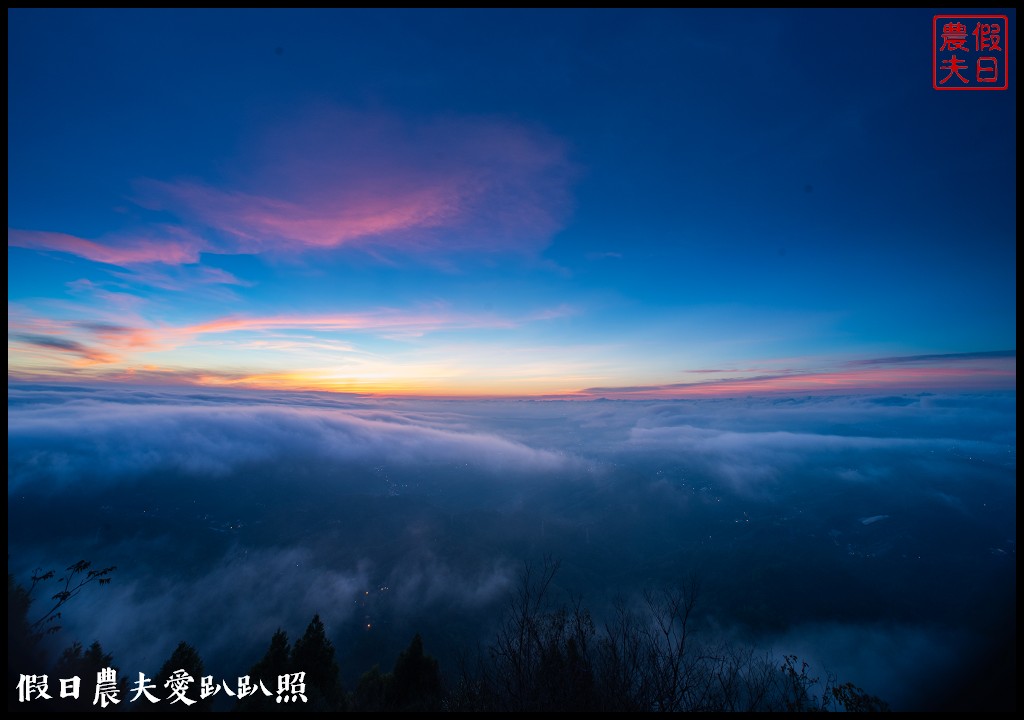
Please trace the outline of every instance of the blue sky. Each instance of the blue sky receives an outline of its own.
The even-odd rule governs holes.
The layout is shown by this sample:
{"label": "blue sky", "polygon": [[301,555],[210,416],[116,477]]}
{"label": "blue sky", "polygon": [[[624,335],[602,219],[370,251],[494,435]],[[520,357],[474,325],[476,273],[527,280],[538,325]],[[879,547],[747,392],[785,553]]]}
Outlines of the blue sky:
{"label": "blue sky", "polygon": [[1008,33],[1009,89],[1003,92],[938,92],[931,87],[932,11],[9,11],[8,195],[9,377],[28,380],[132,382],[350,391],[370,394],[662,397],[865,389],[1015,389],[1015,28]]}

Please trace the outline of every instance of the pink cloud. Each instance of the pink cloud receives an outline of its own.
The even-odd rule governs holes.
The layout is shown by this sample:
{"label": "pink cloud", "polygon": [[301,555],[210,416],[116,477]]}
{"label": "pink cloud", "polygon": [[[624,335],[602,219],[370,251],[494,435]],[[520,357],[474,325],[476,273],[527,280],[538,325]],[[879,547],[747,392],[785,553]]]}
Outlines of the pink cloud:
{"label": "pink cloud", "polygon": [[808,371],[785,374],[723,379],[698,382],[626,387],[589,388],[578,393],[577,397],[603,397],[617,399],[649,399],[723,397],[766,394],[824,394],[836,392],[878,391],[889,392],[944,390],[1002,390],[1015,388],[1015,357],[970,358],[951,360],[946,356],[935,356],[946,360],[944,365],[929,367],[865,367],[861,369]]}
{"label": "pink cloud", "polygon": [[513,328],[534,318],[519,320],[488,315],[473,315],[447,312],[443,309],[414,313],[385,309],[365,313],[318,315],[244,316],[223,317],[207,322],[181,328],[174,332],[190,335],[244,331],[284,330],[301,328],[326,331],[360,330],[423,332],[475,328]]}
{"label": "pink cloud", "polygon": [[419,125],[404,123],[391,116],[362,114],[321,107],[265,135],[252,145],[251,154],[234,167],[234,179],[226,183],[144,180],[136,182],[137,202],[147,208],[174,213],[186,222],[216,231],[219,252],[293,254],[312,249],[354,245],[415,251],[525,251],[544,245],[562,225],[570,207],[568,186],[574,173],[563,144],[545,133],[490,119],[446,119]]}
{"label": "pink cloud", "polygon": [[340,199],[336,206],[311,202],[291,202],[271,197],[222,190],[195,183],[165,183],[154,181],[140,181],[136,186],[150,198],[159,197],[162,201],[154,206],[172,209],[187,218],[230,235],[234,246],[221,249],[243,253],[258,253],[271,250],[298,251],[309,248],[330,248],[366,238],[386,236],[410,229],[427,229],[442,226],[452,221],[457,202],[452,188],[435,187],[386,198],[349,196],[346,203]]}
{"label": "pink cloud", "polygon": [[154,265],[146,265],[132,268],[123,272],[111,272],[113,276],[130,283],[138,283],[157,288],[174,291],[195,291],[202,286],[230,285],[247,287],[253,284],[239,278],[233,274],[218,268],[207,266],[194,266],[162,267]]}
{"label": "pink cloud", "polygon": [[78,327],[89,332],[106,346],[123,349],[146,350],[158,348],[160,344],[157,333],[150,329],[146,328],[106,323],[79,323]]}
{"label": "pink cloud", "polygon": [[[389,251],[418,254],[436,263],[455,252],[530,252],[544,246],[563,224],[571,207],[569,187],[575,172],[562,142],[542,131],[491,118],[446,118],[416,125],[389,115],[358,113],[323,106],[301,114],[250,142],[242,156],[226,163],[228,177],[217,181],[141,179],[135,182],[135,202],[142,207],[176,216],[181,226],[152,225],[135,232],[90,239],[63,233],[8,228],[8,246],[72,254],[96,262],[128,268],[198,264],[201,253],[238,254],[273,254],[287,259],[309,251],[352,246],[379,256]],[[132,279],[168,289],[179,289],[177,279],[150,272]],[[218,276],[192,277],[191,282],[242,283],[223,271]]]}
{"label": "pink cloud", "polygon": [[124,267],[149,263],[159,263],[174,265],[198,262],[202,244],[198,238],[183,229],[169,226],[161,226],[148,235],[106,238],[99,242],[61,233],[28,230],[8,229],[8,247],[18,247],[35,250],[62,252],[78,256],[92,261]]}

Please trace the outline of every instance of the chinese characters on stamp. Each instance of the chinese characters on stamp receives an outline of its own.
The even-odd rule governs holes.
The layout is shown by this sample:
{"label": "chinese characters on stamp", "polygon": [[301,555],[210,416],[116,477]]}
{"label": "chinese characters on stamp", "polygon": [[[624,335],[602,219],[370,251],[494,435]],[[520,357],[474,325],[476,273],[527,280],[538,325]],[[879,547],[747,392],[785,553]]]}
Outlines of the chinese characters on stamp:
{"label": "chinese characters on stamp", "polygon": [[1004,15],[935,15],[933,19],[933,87],[937,90],[1004,90],[1008,88],[1008,17]]}

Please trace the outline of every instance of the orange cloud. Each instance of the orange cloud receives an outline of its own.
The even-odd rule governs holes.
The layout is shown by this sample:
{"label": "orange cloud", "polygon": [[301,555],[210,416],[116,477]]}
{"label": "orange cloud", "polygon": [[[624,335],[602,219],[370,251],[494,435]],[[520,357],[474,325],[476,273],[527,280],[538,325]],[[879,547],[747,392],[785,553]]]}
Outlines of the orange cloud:
{"label": "orange cloud", "polygon": [[106,345],[120,348],[140,350],[153,349],[159,346],[157,334],[150,329],[105,323],[79,323],[78,326],[89,331]]}
{"label": "orange cloud", "polygon": [[[115,364],[119,366],[103,373],[105,379],[120,380],[125,372],[140,372],[158,382],[213,384],[243,384],[250,387],[288,387],[292,389],[344,390],[367,387],[397,392],[410,379],[386,381],[363,366],[352,379],[340,379],[331,374],[294,367],[312,358],[300,355],[302,350],[317,346],[336,352],[357,353],[357,348],[309,341],[312,333],[362,332],[384,337],[417,337],[433,332],[475,329],[509,329],[570,314],[572,308],[560,306],[517,317],[502,317],[489,314],[457,313],[441,305],[412,312],[386,308],[358,313],[320,315],[230,316],[185,326],[153,326],[136,317],[136,324],[114,322],[109,315],[97,321],[56,320],[37,315],[25,308],[9,306],[9,348],[21,348],[9,357],[9,373],[25,373],[30,365],[36,373],[44,371],[37,362],[26,360],[25,351],[58,363],[47,371],[56,378],[66,368],[86,360],[93,364]],[[152,371],[153,351],[174,352],[175,362],[187,363],[199,337],[235,333],[250,348],[261,349],[260,333],[286,338],[282,341],[263,344],[266,349],[290,352],[288,367],[275,371],[253,371],[244,367],[228,372],[213,368],[185,367],[169,370]],[[291,342],[286,334],[304,331],[303,342]],[[444,378],[438,391],[458,391]],[[204,354],[219,343],[218,338],[204,344]]]}

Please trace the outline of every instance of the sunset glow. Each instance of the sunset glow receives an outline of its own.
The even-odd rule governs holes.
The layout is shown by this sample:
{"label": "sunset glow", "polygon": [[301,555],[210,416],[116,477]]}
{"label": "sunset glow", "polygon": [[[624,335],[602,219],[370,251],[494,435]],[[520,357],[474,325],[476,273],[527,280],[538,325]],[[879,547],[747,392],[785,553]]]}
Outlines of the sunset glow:
{"label": "sunset glow", "polygon": [[[68,49],[32,15],[11,53],[45,70],[48,100],[35,95],[33,75],[11,74],[8,245],[9,279],[9,378],[35,382],[93,381],[270,388],[386,395],[665,398],[813,392],[1015,389],[1014,166],[1009,156],[934,153],[947,125],[1013,134],[1013,112],[994,109],[1006,96],[950,97],[923,85],[882,102],[865,87],[795,79],[774,95],[749,78],[724,86],[699,77],[669,105],[617,79],[617,98],[602,84],[577,87],[574,104],[551,103],[560,80],[490,89],[461,64],[438,95],[407,85],[379,103],[365,100],[389,77],[377,49],[349,39],[332,63],[322,64],[300,46],[277,54],[272,21],[235,46],[240,76],[261,78],[257,85],[177,67],[169,35],[151,48],[156,59],[145,77],[136,115],[108,111],[98,99],[107,84],[140,83],[139,69],[121,63],[116,16],[83,15],[106,40],[84,82],[66,75]],[[945,177],[964,176],[983,166],[986,181],[957,187],[958,206],[984,208],[985,225],[938,210]],[[679,87],[678,63],[627,56],[650,86]],[[917,120],[880,141],[877,126],[897,111],[891,103],[904,102]],[[821,99],[818,115],[804,116],[793,103],[806,90]],[[78,124],[59,121],[65,98],[74,98],[85,115]],[[200,107],[156,88],[177,87],[211,100]],[[754,108],[767,119],[752,132],[740,119]],[[737,165],[751,153],[763,158],[755,165]],[[60,129],[40,130],[42,116]],[[361,76],[348,71],[358,54]]]}

